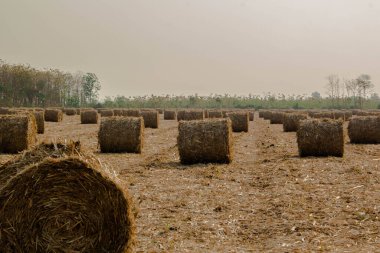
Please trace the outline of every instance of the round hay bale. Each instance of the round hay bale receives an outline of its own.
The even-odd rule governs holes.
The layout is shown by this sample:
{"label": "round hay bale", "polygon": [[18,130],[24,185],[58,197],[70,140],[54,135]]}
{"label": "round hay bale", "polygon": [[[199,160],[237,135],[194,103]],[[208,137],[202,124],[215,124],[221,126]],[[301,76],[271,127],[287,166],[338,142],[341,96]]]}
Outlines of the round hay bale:
{"label": "round hay bale", "polygon": [[38,134],[44,134],[45,124],[44,111],[34,111],[33,113],[35,117],[36,121],[37,131]]}
{"label": "round hay bale", "polygon": [[177,116],[176,110],[172,110],[166,109],[164,112],[164,120],[175,120]]}
{"label": "round hay bale", "polygon": [[5,185],[7,181],[18,173],[20,169],[32,164],[36,164],[40,162],[47,157],[58,158],[66,157],[70,155],[78,154],[81,150],[80,142],[71,142],[65,143],[42,143],[38,145],[32,149],[26,150],[20,155],[0,166],[0,188]]}
{"label": "round hay bale", "polygon": [[332,112],[334,116],[334,119],[340,119],[344,121],[345,121],[345,113],[343,111],[335,110]]}
{"label": "round hay bale", "polygon": [[270,124],[283,124],[284,116],[285,113],[283,112],[277,111],[273,111],[270,115]]}
{"label": "round hay bale", "polygon": [[205,118],[204,115],[204,111],[202,110],[181,110],[177,112],[177,119],[178,121],[183,120],[187,121],[192,120],[202,120]]}
{"label": "round hay bale", "polygon": [[185,164],[206,163],[229,163],[233,160],[232,151],[232,125],[230,119],[209,119],[211,120],[180,121],[178,126],[179,134],[177,140],[178,147],[181,163]]}
{"label": "round hay bale", "polygon": [[0,189],[0,232],[1,236],[0,247],[3,252],[127,252],[133,251],[135,229],[132,211],[132,204],[126,188],[107,169],[103,168],[95,158],[87,157],[72,156],[63,158],[47,158],[38,163],[23,167],[21,171],[7,181],[6,185]]}
{"label": "round hay bale", "polygon": [[29,113],[26,113],[18,115],[0,115],[0,153],[17,153],[27,149],[34,145],[36,141],[37,135],[37,129],[36,120],[33,114]]}
{"label": "round hay bale", "polygon": [[346,121],[349,121],[352,117],[353,115],[351,111],[344,111],[344,115],[345,113],[344,117]]}
{"label": "round hay bale", "polygon": [[63,114],[62,110],[56,109],[46,109],[44,113],[45,121],[50,122],[61,122],[63,118]]}
{"label": "round hay bale", "polygon": [[109,117],[101,120],[100,129],[98,135],[98,139],[100,147],[101,152],[106,153],[119,153],[123,152],[134,153],[141,153],[143,145],[144,121],[142,117]]}
{"label": "round hay bale", "polygon": [[255,111],[249,111],[249,121],[254,121],[254,117]]}
{"label": "round hay bale", "polygon": [[114,114],[113,110],[109,110],[103,109],[104,110],[100,110],[100,112],[99,112],[102,118],[103,117],[110,117],[114,116]]}
{"label": "round hay bale", "polygon": [[307,115],[305,114],[291,113],[287,113],[285,114],[284,115],[283,124],[283,128],[284,132],[295,132],[298,130],[300,121],[303,120],[307,119]]}
{"label": "round hay bale", "polygon": [[113,112],[114,116],[123,116],[123,112],[124,113],[122,109],[113,109]]}
{"label": "round hay bale", "polygon": [[136,109],[127,109],[124,111],[124,115],[130,117],[140,117],[140,110]]}
{"label": "round hay bale", "polygon": [[164,110],[162,108],[158,108],[157,110],[159,114],[163,114]]}
{"label": "round hay bale", "polygon": [[299,128],[297,132],[297,141],[298,145],[299,153],[301,157],[308,156],[333,156],[342,157],[344,153],[344,142],[343,121],[339,120],[323,119],[308,119],[300,121]]}
{"label": "round hay bale", "polygon": [[221,110],[209,110],[208,113],[208,118],[212,119],[217,118],[223,118],[223,115]]}
{"label": "round hay bale", "polygon": [[82,111],[80,115],[81,123],[82,124],[97,124],[98,122],[98,112],[95,110],[89,110],[87,111]]}
{"label": "round hay bale", "polygon": [[0,107],[0,115],[5,115],[10,114],[11,109],[6,107]]}
{"label": "round hay bale", "polygon": [[249,126],[249,113],[247,112],[231,112],[227,114],[228,118],[231,120],[232,124],[232,128],[233,132],[248,132]]}
{"label": "round hay bale", "polygon": [[77,114],[77,109],[73,108],[67,108],[63,111],[65,111],[65,114],[69,116],[73,116]]}
{"label": "round hay bale", "polygon": [[147,128],[153,128],[155,129],[159,127],[159,114],[157,110],[143,110],[145,111],[141,111],[140,115],[143,117],[144,121],[144,127]]}
{"label": "round hay bale", "polygon": [[380,143],[380,116],[355,116],[349,121],[348,128],[348,133],[351,143],[364,144],[376,144]]}

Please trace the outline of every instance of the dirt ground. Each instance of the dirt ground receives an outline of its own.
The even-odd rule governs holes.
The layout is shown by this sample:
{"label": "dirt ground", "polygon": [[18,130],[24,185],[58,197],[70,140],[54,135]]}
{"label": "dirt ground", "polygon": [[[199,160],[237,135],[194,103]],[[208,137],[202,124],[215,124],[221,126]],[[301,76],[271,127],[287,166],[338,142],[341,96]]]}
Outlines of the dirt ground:
{"label": "dirt ground", "polygon": [[[111,166],[128,185],[138,211],[137,221],[137,252],[380,252],[380,145],[351,145],[346,141],[344,158],[298,158],[295,133],[284,133],[281,125],[272,125],[256,116],[247,133],[234,133],[234,162],[228,165],[204,164],[181,166],[176,145],[177,129],[177,122],[161,120],[159,129],[145,129],[145,145],[142,154],[98,154],[97,139],[98,125],[80,125],[79,116],[65,116],[64,121],[59,123],[46,123],[46,133],[39,136],[39,140],[80,140],[85,148],[94,152],[104,162]],[[7,155],[0,155],[0,162],[3,163],[13,156]]]}

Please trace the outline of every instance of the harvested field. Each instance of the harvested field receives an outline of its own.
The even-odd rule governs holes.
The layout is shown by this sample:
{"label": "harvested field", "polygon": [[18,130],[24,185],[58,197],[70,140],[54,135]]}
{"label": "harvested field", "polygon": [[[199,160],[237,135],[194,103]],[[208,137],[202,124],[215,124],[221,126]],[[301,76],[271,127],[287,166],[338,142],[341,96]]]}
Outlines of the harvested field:
{"label": "harvested field", "polygon": [[[234,143],[234,161],[230,164],[199,164],[188,166],[181,165],[176,145],[178,123],[174,121],[161,121],[160,129],[145,129],[144,136],[145,145],[143,154],[124,153],[120,154],[104,154],[98,152],[97,141],[98,125],[80,125],[80,116],[65,117],[60,124],[45,122],[45,134],[37,137],[39,141],[53,139],[80,139],[84,149],[95,152],[97,157],[114,169],[128,186],[130,194],[137,204],[136,233],[136,252],[374,252],[378,251],[380,240],[380,213],[378,205],[380,201],[379,187],[380,177],[379,165],[380,153],[380,145],[359,145],[349,144],[349,138],[345,139],[345,154],[344,158],[330,157],[299,158],[295,132],[283,132],[282,125],[271,125],[256,115],[254,123],[250,124],[248,133],[233,133]],[[0,158],[0,163],[4,163],[15,156],[2,154]]]}

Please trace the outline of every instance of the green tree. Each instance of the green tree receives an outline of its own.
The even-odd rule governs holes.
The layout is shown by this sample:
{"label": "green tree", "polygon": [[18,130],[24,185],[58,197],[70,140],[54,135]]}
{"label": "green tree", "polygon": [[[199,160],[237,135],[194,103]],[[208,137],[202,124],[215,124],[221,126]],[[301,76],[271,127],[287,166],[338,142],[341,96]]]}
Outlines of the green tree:
{"label": "green tree", "polygon": [[82,85],[85,101],[85,103],[90,104],[92,104],[96,102],[98,98],[98,93],[101,87],[100,83],[97,77],[94,73],[86,73],[83,77],[82,81]]}

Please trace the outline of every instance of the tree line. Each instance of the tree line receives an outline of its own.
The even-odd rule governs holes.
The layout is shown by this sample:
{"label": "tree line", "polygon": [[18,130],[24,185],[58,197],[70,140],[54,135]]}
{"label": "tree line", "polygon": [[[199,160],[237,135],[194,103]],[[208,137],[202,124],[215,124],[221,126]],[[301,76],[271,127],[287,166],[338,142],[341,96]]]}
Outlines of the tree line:
{"label": "tree line", "polygon": [[97,76],[93,73],[83,73],[79,71],[75,73],[64,72],[57,69],[51,69],[39,70],[28,65],[16,64],[8,64],[0,59],[0,106],[21,107],[44,107],[55,106],[76,107],[94,105],[98,100],[98,93],[100,89],[100,84]]}
{"label": "tree line", "polygon": [[107,97],[101,101],[97,100],[101,85],[95,73],[84,73],[79,71],[74,73],[65,72],[55,69],[38,70],[28,65],[10,64],[0,60],[0,106],[19,107],[77,107],[142,108],[266,108],[279,108],[310,109],[314,108],[329,109],[380,108],[380,98],[373,90],[374,86],[369,75],[363,74],[354,79],[343,79],[334,74],[327,77],[326,92],[327,96],[323,97],[316,91],[311,94],[291,95],[267,93],[260,96],[249,94],[245,96],[211,94],[207,96],[192,95],[186,96],[167,95],[159,96],[154,95],[146,96],[125,96]]}

